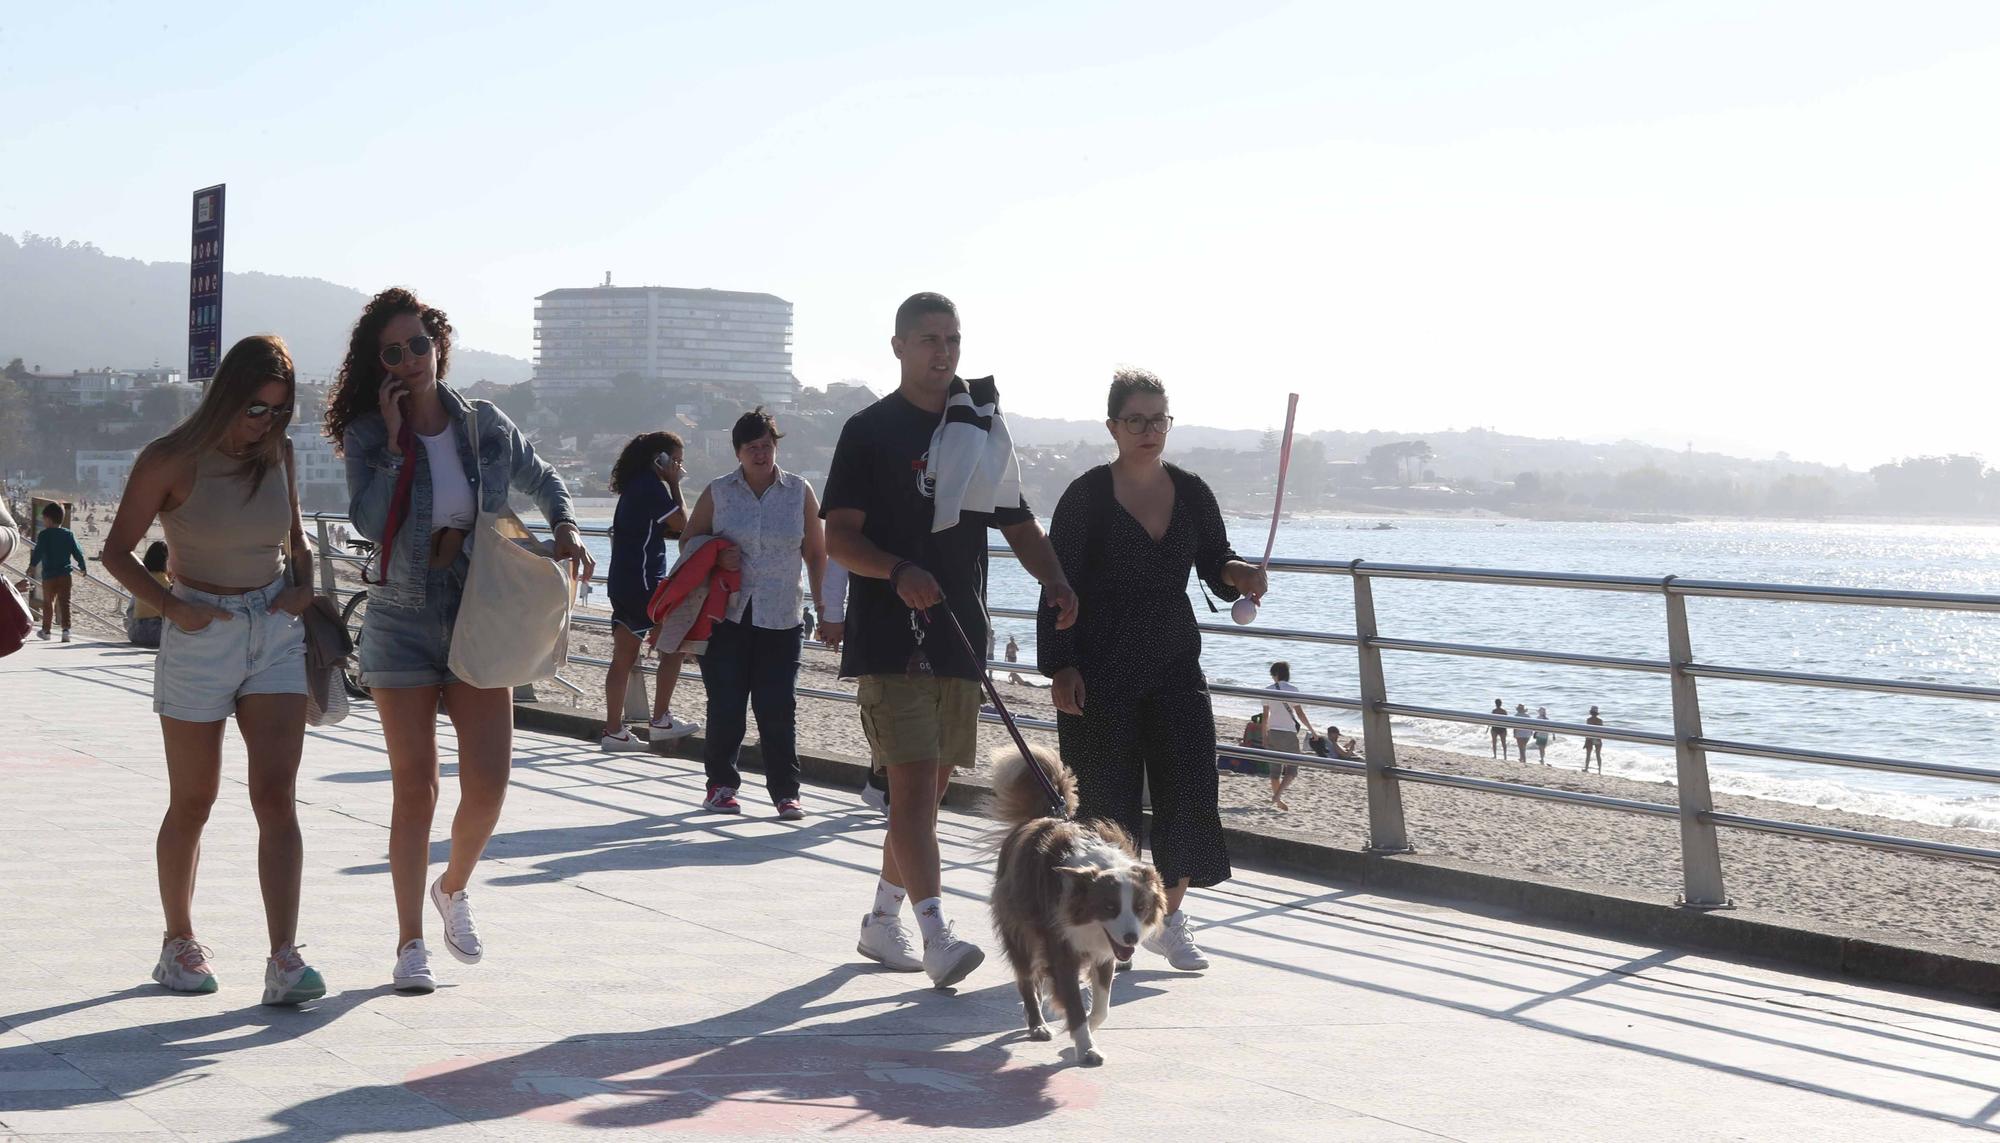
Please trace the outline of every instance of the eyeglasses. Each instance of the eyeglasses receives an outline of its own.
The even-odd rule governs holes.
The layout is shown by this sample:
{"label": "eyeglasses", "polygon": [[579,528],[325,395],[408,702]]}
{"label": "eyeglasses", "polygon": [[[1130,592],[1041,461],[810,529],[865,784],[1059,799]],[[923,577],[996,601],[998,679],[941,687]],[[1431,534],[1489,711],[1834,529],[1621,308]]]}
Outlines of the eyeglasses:
{"label": "eyeglasses", "polygon": [[1171,431],[1175,419],[1169,414],[1161,414],[1149,416],[1134,414],[1118,418],[1118,422],[1128,433],[1139,435],[1151,430],[1166,433]]}
{"label": "eyeglasses", "polygon": [[405,348],[413,358],[422,358],[429,355],[433,347],[433,341],[428,335],[420,334],[410,338],[406,343],[394,343],[384,346],[380,352],[380,358],[383,364],[390,367],[398,366],[402,361]]}
{"label": "eyeglasses", "polygon": [[275,406],[259,402],[245,406],[244,415],[254,419],[261,419],[267,416],[286,417],[290,415],[294,407],[290,405],[281,405]]}

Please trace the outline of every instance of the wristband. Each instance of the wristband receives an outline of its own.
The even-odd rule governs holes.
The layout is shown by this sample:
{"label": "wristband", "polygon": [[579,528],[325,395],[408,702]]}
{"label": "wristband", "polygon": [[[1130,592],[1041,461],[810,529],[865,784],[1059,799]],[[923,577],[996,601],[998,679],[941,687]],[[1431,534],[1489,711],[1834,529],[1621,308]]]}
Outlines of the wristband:
{"label": "wristband", "polygon": [[909,569],[915,567],[914,561],[906,560],[901,560],[892,567],[888,580],[889,584],[894,591],[900,576]]}

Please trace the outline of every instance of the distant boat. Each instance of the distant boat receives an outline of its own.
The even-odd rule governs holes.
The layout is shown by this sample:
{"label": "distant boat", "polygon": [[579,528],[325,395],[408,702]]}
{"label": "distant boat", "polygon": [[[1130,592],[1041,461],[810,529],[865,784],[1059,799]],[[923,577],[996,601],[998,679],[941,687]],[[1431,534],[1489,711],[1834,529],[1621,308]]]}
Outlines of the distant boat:
{"label": "distant boat", "polygon": [[1388,522],[1379,522],[1374,526],[1373,530],[1381,531],[1382,530],[1396,530],[1396,526]]}

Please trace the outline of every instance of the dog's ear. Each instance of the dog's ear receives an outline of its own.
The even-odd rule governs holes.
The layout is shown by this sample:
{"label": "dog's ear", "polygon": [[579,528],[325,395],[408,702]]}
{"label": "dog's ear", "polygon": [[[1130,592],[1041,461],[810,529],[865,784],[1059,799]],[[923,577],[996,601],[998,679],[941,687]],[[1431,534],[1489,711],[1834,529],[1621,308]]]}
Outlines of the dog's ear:
{"label": "dog's ear", "polygon": [[1104,872],[1096,866],[1058,866],[1054,870],[1067,881],[1081,887],[1088,887]]}
{"label": "dog's ear", "polygon": [[1161,923],[1166,913],[1165,901],[1166,892],[1163,880],[1153,865],[1144,862],[1134,864],[1132,871],[1135,887],[1135,907],[1149,925]]}

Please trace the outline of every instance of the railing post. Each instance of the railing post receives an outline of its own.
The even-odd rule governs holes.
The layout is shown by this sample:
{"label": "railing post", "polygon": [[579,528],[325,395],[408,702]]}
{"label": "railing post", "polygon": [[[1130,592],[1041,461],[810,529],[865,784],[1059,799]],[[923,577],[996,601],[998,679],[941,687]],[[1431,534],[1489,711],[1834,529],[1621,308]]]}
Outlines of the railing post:
{"label": "railing post", "polygon": [[335,562],[327,557],[331,549],[330,530],[326,521],[322,516],[315,514],[314,522],[316,530],[319,556],[317,561],[321,582],[321,594],[338,602]]}
{"label": "railing post", "polygon": [[1685,670],[1693,661],[1684,595],[1673,591],[1671,575],[1662,584],[1666,608],[1679,812],[1684,887],[1681,906],[1703,909],[1723,908],[1729,905],[1724,889],[1716,827],[1702,816],[1714,809],[1704,749],[1696,744],[1703,734],[1696,679]]}
{"label": "railing post", "polygon": [[1362,723],[1366,789],[1369,820],[1369,851],[1379,853],[1412,853],[1407,834],[1398,781],[1390,771],[1395,767],[1395,751],[1389,717],[1381,708],[1387,702],[1386,683],[1379,649],[1374,645],[1377,629],[1370,582],[1358,559],[1351,564],[1351,578],[1354,597]]}

